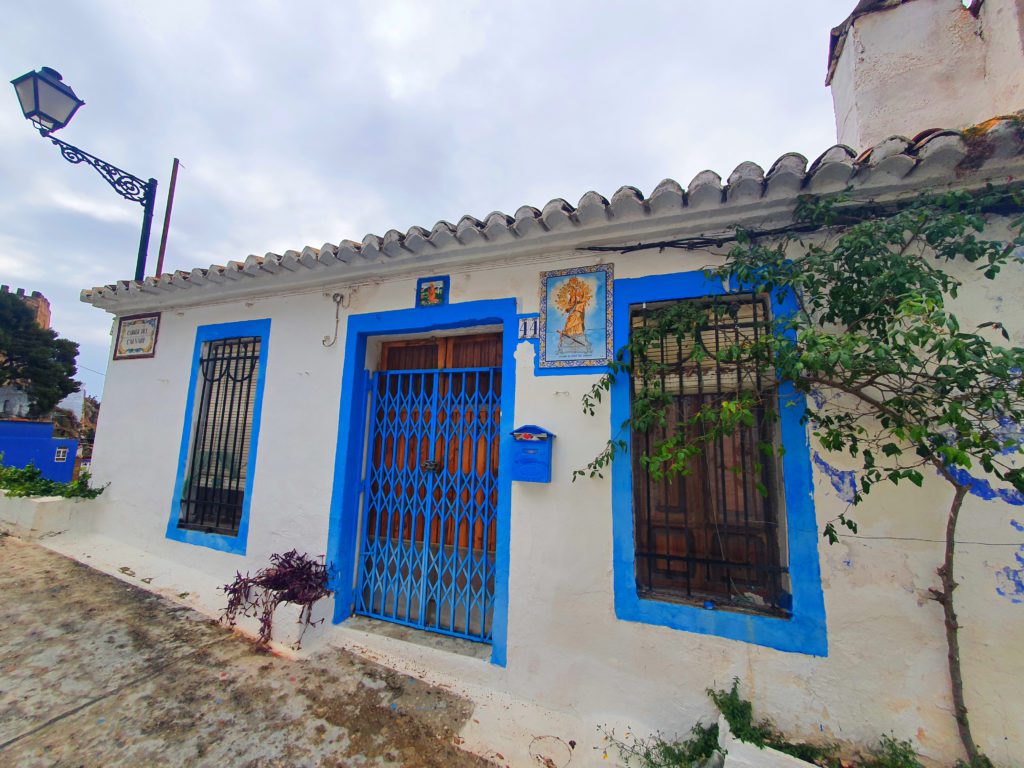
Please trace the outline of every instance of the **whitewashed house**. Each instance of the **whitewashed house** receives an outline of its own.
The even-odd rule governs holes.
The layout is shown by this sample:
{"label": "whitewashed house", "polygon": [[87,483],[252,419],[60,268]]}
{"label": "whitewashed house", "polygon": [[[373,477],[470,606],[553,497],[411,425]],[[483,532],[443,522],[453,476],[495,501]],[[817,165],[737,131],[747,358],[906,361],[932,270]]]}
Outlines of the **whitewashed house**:
{"label": "whitewashed house", "polygon": [[[85,290],[81,299],[114,315],[115,349],[107,375],[93,465],[96,480],[111,483],[91,514],[91,542],[116,543],[208,579],[207,604],[220,601],[210,586],[266,565],[269,554],[294,549],[328,558],[335,592],[325,630],[421,676],[460,682],[481,701],[497,692],[580,724],[629,721],[644,729],[684,730],[711,711],[703,690],[739,677],[758,709],[791,735],[869,742],[890,729],[936,759],[960,755],[948,692],[941,609],[925,598],[940,560],[945,486],[878,491],[859,512],[863,536],[828,547],[819,531],[845,508],[847,473],[811,441],[794,408],[784,415],[779,438],[787,449],[769,502],[745,499],[742,486],[703,487],[684,497],[650,483],[624,457],[606,478],[571,481],[629,413],[628,383],[620,382],[597,419],[584,416],[579,401],[601,373],[600,360],[624,344],[647,304],[698,299],[725,290],[704,280],[700,269],[723,259],[713,240],[737,227],[766,228],[791,222],[798,195],[834,193],[850,186],[858,196],[890,201],[937,189],[975,189],[1024,177],[1024,132],[1019,118],[1003,117],[1024,108],[1024,5],[1017,0],[866,2],[833,35],[829,71],[840,141],[812,161],[786,153],[767,170],[744,162],[725,179],[705,170],[684,187],[667,179],[648,194],[624,185],[608,199],[590,191],[575,206],[559,198],[543,206],[349,240]],[[1015,547],[962,546],[960,559],[963,662],[975,735],[992,758],[1016,765],[1024,752],[1024,597]],[[1020,542],[1021,499],[984,487],[969,500],[960,531],[965,542]],[[1019,327],[1024,274],[1001,275],[996,296],[965,292],[987,318],[1002,305]],[[477,641],[486,652],[465,656],[456,642],[439,650],[382,636],[390,624]],[[585,248],[709,236],[704,248],[620,253]],[[708,542],[708,504],[725,511],[730,544],[715,551]],[[526,424],[542,428],[517,441],[512,430]]]}

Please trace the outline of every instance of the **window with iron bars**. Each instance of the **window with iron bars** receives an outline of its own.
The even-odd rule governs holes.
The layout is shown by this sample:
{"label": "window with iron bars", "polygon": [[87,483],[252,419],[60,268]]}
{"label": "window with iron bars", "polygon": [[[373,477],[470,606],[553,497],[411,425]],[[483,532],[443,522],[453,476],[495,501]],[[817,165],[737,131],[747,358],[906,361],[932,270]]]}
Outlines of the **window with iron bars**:
{"label": "window with iron bars", "polygon": [[[670,399],[666,426],[632,434],[635,553],[637,590],[640,597],[719,608],[786,616],[791,606],[786,556],[781,468],[762,448],[766,443],[778,447],[776,423],[768,411],[777,408],[777,386],[773,374],[750,361],[717,360],[718,351],[745,345],[772,331],[766,298],[749,293],[685,301],[708,310],[693,333],[682,338],[660,334],[646,346],[646,357],[655,363],[657,381],[646,381],[646,386],[660,387]],[[687,474],[654,479],[641,461],[658,443],[682,429],[690,429],[694,438],[703,427],[690,418],[704,406],[715,407],[741,393],[759,394],[754,423],[705,444],[701,454],[692,460]],[[654,314],[673,301],[631,307],[631,333],[653,324]],[[635,374],[631,391],[634,397],[644,383]],[[698,344],[704,353],[695,355]]]}
{"label": "window with iron bars", "polygon": [[182,494],[178,528],[232,536],[237,536],[242,514],[253,420],[254,403],[257,390],[261,342],[259,337],[241,337],[205,342],[201,348],[195,396],[196,408]]}

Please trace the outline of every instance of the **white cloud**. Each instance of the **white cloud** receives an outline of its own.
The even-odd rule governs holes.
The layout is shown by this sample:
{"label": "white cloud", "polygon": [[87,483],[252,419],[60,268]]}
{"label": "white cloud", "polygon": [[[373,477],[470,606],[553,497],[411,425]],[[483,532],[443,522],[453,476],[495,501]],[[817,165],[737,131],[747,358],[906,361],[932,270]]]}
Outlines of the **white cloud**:
{"label": "white cloud", "polygon": [[[344,238],[360,238],[368,229],[370,221],[382,219],[383,202],[377,194],[363,186],[329,178],[308,169],[268,164],[260,168],[239,169],[222,160],[208,159],[189,172],[189,199],[180,202],[191,207],[194,199],[216,199],[221,203],[225,222],[244,222],[244,226],[220,226],[211,232],[196,225],[192,216],[171,229],[168,250],[170,257],[167,268],[186,268],[243,259],[250,253],[281,252],[310,245],[318,248],[325,242],[335,243]],[[179,210],[176,202],[175,217]]]}
{"label": "white cloud", "polygon": [[361,4],[366,20],[366,32],[370,40],[373,62],[382,74],[390,95],[396,99],[424,99],[444,85],[446,78],[452,74],[466,61],[482,50],[487,41],[493,20],[489,4],[472,0],[463,0],[442,5],[411,0],[365,0]]}
{"label": "white cloud", "polygon": [[3,280],[12,283],[31,283],[42,278],[45,273],[25,259],[8,253],[0,253],[0,272],[3,276]]}
{"label": "white cloud", "polygon": [[102,222],[115,223],[123,223],[141,226],[143,212],[141,205],[116,197],[108,200],[105,195],[81,195],[66,189],[54,189],[47,194],[44,204],[92,218]]}
{"label": "white cloud", "polygon": [[[160,177],[149,269],[154,267],[172,157],[182,158],[165,269],[184,269],[385,231],[504,209],[564,196],[574,203],[589,187],[609,196],[623,183],[649,190],[666,175],[685,183],[705,166],[726,176],[739,161],[751,159],[768,166],[783,151],[821,152],[834,140],[830,99],[822,84],[829,29],[848,13],[854,0],[803,0],[786,7],[752,0],[701,4],[662,0],[617,4],[578,0],[490,3],[483,0],[322,0],[296,4],[262,0],[243,3],[101,1],[62,4],[60,26],[44,4],[20,3],[7,8],[0,66],[11,77],[44,64],[56,67],[87,103],[61,137],[138,175]],[[25,122],[10,91],[0,127],[0,280],[50,296],[60,329],[82,342],[83,365],[103,370],[110,316],[78,302],[78,290],[132,276],[141,220],[140,206],[122,200],[88,169],[72,169]]]}
{"label": "white cloud", "polygon": [[27,244],[17,239],[8,236],[0,235],[0,275],[5,284],[9,284],[13,287],[27,287],[44,278],[47,274],[38,255],[31,252]]}

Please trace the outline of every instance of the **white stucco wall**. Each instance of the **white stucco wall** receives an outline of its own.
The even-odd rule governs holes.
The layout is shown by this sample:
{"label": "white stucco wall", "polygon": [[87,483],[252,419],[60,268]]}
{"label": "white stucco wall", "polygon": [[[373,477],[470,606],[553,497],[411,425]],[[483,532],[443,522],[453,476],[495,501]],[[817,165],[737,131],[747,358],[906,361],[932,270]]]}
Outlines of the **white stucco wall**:
{"label": "white stucco wall", "polygon": [[869,13],[855,19],[849,31],[831,83],[839,142],[861,151],[894,134],[911,137],[928,128],[961,129],[997,116],[1024,109],[1024,52],[1022,48],[1024,0],[986,0],[977,19],[957,0],[916,0],[886,10]]}
{"label": "white stucco wall", "polygon": [[76,498],[48,497],[20,497],[8,496],[5,491],[0,490],[0,526],[6,525],[19,535],[28,538],[36,538],[60,532],[73,531],[77,533],[91,531],[93,525],[95,504],[92,500]]}
{"label": "white stucco wall", "polygon": [[[592,724],[632,722],[638,731],[684,732],[699,718],[713,715],[704,688],[725,687],[737,676],[760,714],[770,715],[787,734],[867,742],[888,731],[914,740],[928,756],[947,759],[960,754],[949,699],[940,607],[925,599],[939,561],[949,489],[931,480],[922,488],[878,488],[857,514],[865,537],[819,547],[828,627],[829,656],[821,658],[616,619],[613,608],[611,495],[609,480],[571,481],[571,470],[584,466],[609,436],[608,411],[590,419],[582,414],[579,400],[597,376],[534,376],[534,346],[522,341],[516,353],[516,423],[537,423],[555,432],[554,478],[549,485],[512,483],[507,668],[487,672],[507,693]],[[347,314],[410,308],[414,302],[415,274],[341,287],[328,285],[277,296],[164,311],[154,359],[110,362],[93,465],[96,482],[111,482],[95,516],[96,532],[225,582],[237,571],[265,566],[267,555],[293,548],[319,555],[326,550]],[[196,327],[202,324],[272,318],[261,430],[252,494],[248,555],[241,557],[166,539]],[[964,545],[960,548],[957,602],[963,626],[963,659],[968,701],[976,735],[992,758],[1017,766],[1023,753],[1024,606],[996,594],[999,570],[1014,563],[1015,547]],[[538,271],[598,263],[596,256],[563,250],[515,264],[494,263],[450,272],[452,302],[515,297],[521,313],[538,312]],[[1009,522],[1024,515],[1006,504],[969,497],[958,537],[967,542],[1008,542],[1024,538]],[[708,252],[667,252],[611,256],[617,279],[697,270],[718,257]],[[1019,306],[1024,299],[1021,270],[1010,270],[968,302],[971,310]],[[846,508],[826,475],[815,470],[815,500],[819,528]],[[351,294],[335,346],[325,349],[320,340],[334,331],[333,291]]]}

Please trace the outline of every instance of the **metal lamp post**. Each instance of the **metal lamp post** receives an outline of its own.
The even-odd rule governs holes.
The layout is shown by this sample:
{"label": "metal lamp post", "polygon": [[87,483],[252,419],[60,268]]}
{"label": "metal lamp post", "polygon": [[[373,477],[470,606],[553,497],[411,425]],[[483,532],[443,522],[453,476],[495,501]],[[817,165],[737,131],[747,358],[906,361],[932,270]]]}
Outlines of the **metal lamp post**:
{"label": "metal lamp post", "polygon": [[16,91],[24,116],[38,128],[42,136],[50,139],[60,150],[64,158],[74,164],[85,163],[96,169],[118,194],[128,200],[141,203],[144,213],[135,277],[139,282],[144,278],[157,184],[153,177],[146,181],[52,136],[53,132],[64,128],[84,102],[80,100],[71,88],[63,83],[61,75],[50,67],[43,67],[38,71],[30,72],[11,81]]}

